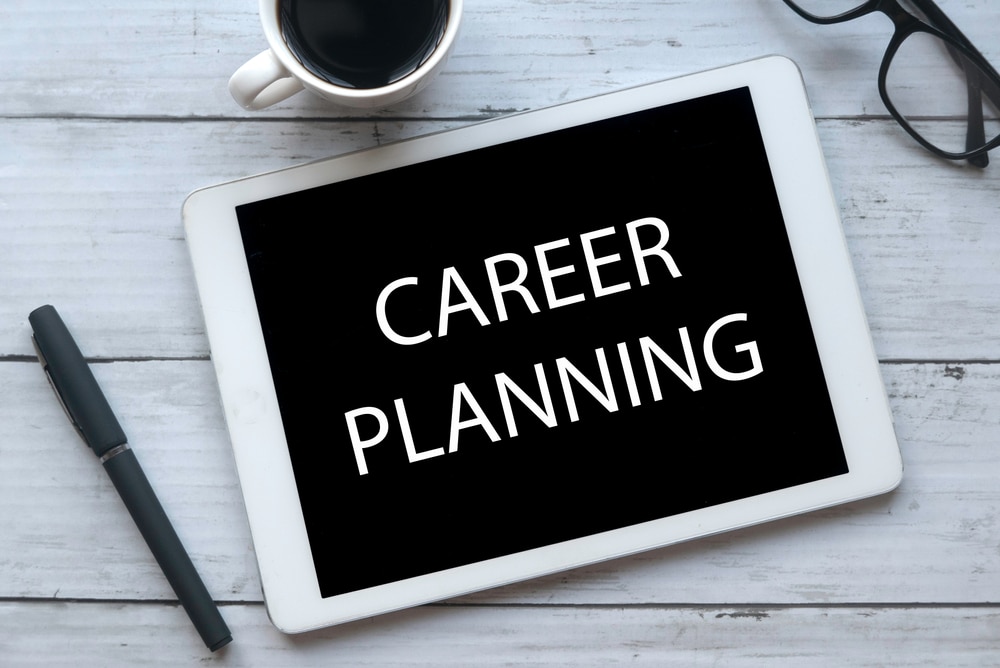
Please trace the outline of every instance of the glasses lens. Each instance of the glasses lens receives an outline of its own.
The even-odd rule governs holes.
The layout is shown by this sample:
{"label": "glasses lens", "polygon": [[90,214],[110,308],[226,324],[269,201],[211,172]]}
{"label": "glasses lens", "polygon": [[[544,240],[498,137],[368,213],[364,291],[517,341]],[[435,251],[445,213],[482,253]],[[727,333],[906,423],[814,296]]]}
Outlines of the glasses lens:
{"label": "glasses lens", "polygon": [[864,0],[797,0],[791,3],[795,5],[801,10],[818,18],[833,18],[839,16],[855,9],[865,4]]}
{"label": "glasses lens", "polygon": [[989,77],[975,61],[964,55],[952,44],[926,32],[915,32],[906,38],[893,57],[886,75],[886,93],[892,104],[914,131],[931,144],[944,151],[959,154],[978,149],[1000,135],[1000,84]]}

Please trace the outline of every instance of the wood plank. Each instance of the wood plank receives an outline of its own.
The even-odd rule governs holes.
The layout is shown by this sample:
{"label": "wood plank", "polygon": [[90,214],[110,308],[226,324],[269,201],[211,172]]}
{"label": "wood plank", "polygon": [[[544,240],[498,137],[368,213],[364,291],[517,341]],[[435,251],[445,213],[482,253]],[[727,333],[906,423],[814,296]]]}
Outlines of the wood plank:
{"label": "wood plank", "polygon": [[[605,0],[567,0],[557,3],[487,0],[468,4],[458,45],[439,81],[418,97],[387,110],[369,112],[336,107],[302,94],[261,115],[241,111],[229,96],[225,83],[236,68],[266,46],[253,1],[220,0],[207,6],[194,0],[132,3],[128,12],[110,12],[97,2],[7,0],[0,13],[8,37],[0,43],[0,60],[6,64],[0,114],[41,116],[230,117],[486,117],[512,110],[535,108],[774,53],[786,54],[801,63],[819,116],[885,115],[875,84],[878,64],[891,32],[887,20],[875,16],[834,27],[815,26],[799,18],[779,1],[731,3],[694,0],[609,2]],[[991,27],[1000,24],[1000,6],[987,0],[945,3],[945,9],[989,58],[1000,55]]]}
{"label": "wood plank", "polygon": [[[242,112],[225,89],[232,70],[264,47],[254,1],[138,0],[113,9],[95,0],[5,0],[0,6],[3,97],[0,102],[0,426],[0,666],[175,665],[197,662],[236,665],[653,665],[1000,666],[1000,488],[1000,412],[1000,363],[996,165],[982,172],[935,160],[888,120],[875,86],[877,67],[891,27],[882,15],[827,28],[798,19],[780,0],[735,3],[698,0],[511,0],[470,2],[458,48],[439,81],[422,95],[389,109],[361,113],[301,94],[267,112]],[[186,193],[203,185],[769,54],[784,53],[799,62],[809,91],[890,396],[907,470],[901,489],[886,496],[301,636],[283,636],[268,624],[191,274],[178,211]],[[67,424],[31,356],[26,313],[46,301],[61,308],[89,354],[120,362],[94,365],[154,485],[236,635],[236,642],[218,656],[205,651],[98,465]],[[940,4],[994,63],[1000,63],[1000,2],[940,0]]]}
{"label": "wood plank", "polygon": [[[994,445],[1000,441],[1000,364],[884,364],[884,368],[906,469],[901,488],[885,496],[477,594],[468,600],[477,603],[562,603],[616,605],[643,603],[725,604],[755,602],[808,604],[1000,601],[998,534],[1000,530],[1000,453]],[[174,598],[102,470],[69,426],[36,364],[6,362],[0,392],[0,421],[7,433],[0,450],[0,598],[167,600]],[[222,601],[260,601],[260,594],[251,544],[210,363],[204,361],[101,363],[92,366],[164,505],[212,591]]]}
{"label": "wood plank", "polygon": [[837,608],[701,608],[425,607],[297,636],[283,636],[267,623],[262,606],[226,606],[221,609],[234,635],[233,643],[212,656],[203,648],[181,609],[175,606],[44,602],[20,603],[0,602],[0,652],[8,666],[172,666],[189,664],[331,666],[588,666],[625,664],[643,666],[728,666],[733,668],[769,665],[849,666],[938,666],[981,668],[1000,665],[1000,611],[995,606],[967,609],[944,607],[886,608],[853,607]]}
{"label": "wood plank", "polygon": [[[92,356],[104,357],[191,357],[208,353],[179,212],[188,192],[211,184],[465,124],[471,121],[322,123],[307,121],[269,122],[137,122],[31,119],[0,123],[0,144],[13,149],[4,153],[4,188],[0,198],[0,227],[6,235],[0,249],[0,282],[8,296],[0,304],[0,355],[31,355],[26,314],[49,301],[65,312]],[[1000,237],[995,233],[996,175],[940,161],[915,144],[892,121],[831,121],[819,121],[820,134],[879,355],[889,359],[1000,360],[1000,338],[992,335],[1000,312],[1000,291],[995,289]]]}
{"label": "wood plank", "polygon": [[197,188],[342,152],[376,145],[373,124],[243,124],[236,122],[169,123],[27,120],[0,124],[0,143],[13,146],[0,209],[0,225],[7,234],[0,251],[0,281],[9,297],[0,307],[7,331],[0,335],[0,349],[7,353],[31,353],[24,328],[29,310],[49,301],[64,311],[81,340],[95,342],[87,354],[106,357],[112,350],[121,356],[204,356],[208,353],[180,213],[185,196]]}

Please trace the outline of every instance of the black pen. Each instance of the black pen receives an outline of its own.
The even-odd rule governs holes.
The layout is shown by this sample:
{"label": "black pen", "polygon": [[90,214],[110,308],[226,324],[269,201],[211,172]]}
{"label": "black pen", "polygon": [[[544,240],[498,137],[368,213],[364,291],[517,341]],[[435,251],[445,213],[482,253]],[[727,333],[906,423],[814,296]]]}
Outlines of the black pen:
{"label": "black pen", "polygon": [[59,400],[77,431],[102,463],[171,586],[208,648],[214,651],[228,644],[232,638],[229,630],[171,524],[127,442],[127,438],[75,342],[56,310],[49,304],[33,311],[29,316],[35,348],[44,370]]}

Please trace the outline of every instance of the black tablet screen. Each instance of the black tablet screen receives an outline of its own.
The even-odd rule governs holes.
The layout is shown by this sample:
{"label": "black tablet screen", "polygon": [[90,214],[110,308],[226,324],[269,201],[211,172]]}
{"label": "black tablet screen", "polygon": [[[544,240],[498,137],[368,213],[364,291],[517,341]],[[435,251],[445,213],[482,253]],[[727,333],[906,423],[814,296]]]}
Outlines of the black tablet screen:
{"label": "black tablet screen", "polygon": [[555,543],[846,473],[847,466],[750,95],[742,88],[240,206],[238,216],[321,593],[325,597]]}

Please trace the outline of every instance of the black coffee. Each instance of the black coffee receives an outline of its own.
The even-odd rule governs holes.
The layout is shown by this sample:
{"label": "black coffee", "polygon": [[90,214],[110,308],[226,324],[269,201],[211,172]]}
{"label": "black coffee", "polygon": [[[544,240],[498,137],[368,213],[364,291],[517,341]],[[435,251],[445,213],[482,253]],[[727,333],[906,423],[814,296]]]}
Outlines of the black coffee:
{"label": "black coffee", "polygon": [[445,31],[448,15],[448,0],[280,0],[279,10],[283,36],[290,49],[304,66],[315,75],[337,85],[362,89],[380,87],[401,79],[414,71],[431,55]]}

